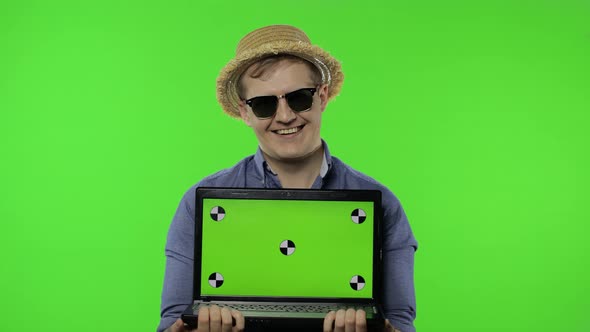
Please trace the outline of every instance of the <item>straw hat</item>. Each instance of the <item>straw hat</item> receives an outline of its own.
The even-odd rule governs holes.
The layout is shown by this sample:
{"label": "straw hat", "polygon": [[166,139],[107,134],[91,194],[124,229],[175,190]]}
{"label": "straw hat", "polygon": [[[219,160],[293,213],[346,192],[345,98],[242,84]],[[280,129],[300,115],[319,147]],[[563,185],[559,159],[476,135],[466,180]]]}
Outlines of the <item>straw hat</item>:
{"label": "straw hat", "polygon": [[217,80],[217,98],[224,111],[231,116],[236,118],[240,117],[238,106],[240,100],[238,93],[237,85],[241,76],[249,66],[258,61],[269,56],[283,54],[293,55],[308,61],[317,67],[322,77],[322,84],[327,84],[329,93],[328,98],[331,99],[339,93],[343,80],[343,76],[340,63],[328,53],[316,45],[312,45],[310,40],[302,30],[288,25],[271,25],[254,30],[241,39],[236,50],[236,55],[221,71]]}

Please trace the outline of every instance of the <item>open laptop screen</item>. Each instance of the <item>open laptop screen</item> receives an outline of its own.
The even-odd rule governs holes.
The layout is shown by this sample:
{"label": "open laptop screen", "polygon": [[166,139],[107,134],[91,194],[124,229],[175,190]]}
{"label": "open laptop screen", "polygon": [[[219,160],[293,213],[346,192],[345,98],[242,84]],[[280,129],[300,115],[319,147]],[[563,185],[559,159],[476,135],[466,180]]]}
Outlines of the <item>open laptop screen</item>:
{"label": "open laptop screen", "polygon": [[[249,189],[231,190],[207,188],[197,192],[197,229],[200,223],[201,246],[194,253],[200,256],[200,269],[195,269],[200,275],[199,291],[201,297],[239,297],[326,298],[370,299],[374,296],[376,252],[373,242],[377,239],[376,223],[379,211],[380,193],[372,191],[346,191],[328,192],[304,190],[255,190]],[[197,255],[194,263],[199,262]]]}

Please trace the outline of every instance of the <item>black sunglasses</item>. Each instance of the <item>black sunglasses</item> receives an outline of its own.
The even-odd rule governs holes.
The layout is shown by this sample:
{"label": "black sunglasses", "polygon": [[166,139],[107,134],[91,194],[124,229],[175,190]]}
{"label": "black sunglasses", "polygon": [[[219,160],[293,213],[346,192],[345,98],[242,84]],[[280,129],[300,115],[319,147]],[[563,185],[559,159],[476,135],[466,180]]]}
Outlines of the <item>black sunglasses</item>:
{"label": "black sunglasses", "polygon": [[250,107],[257,118],[262,119],[266,119],[271,117],[277,112],[279,99],[284,98],[286,99],[287,103],[292,110],[299,113],[310,110],[313,103],[313,96],[317,90],[317,88],[304,88],[279,96],[259,96],[243,101]]}

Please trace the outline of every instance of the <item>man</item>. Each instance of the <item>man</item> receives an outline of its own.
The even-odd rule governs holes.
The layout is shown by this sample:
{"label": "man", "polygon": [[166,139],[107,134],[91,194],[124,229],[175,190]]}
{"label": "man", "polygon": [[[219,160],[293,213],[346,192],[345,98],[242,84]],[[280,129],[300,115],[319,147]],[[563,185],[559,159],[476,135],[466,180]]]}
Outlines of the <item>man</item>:
{"label": "man", "polygon": [[[231,116],[242,119],[254,132],[260,145],[255,155],[245,158],[232,168],[223,170],[205,178],[186,192],[170,226],[166,248],[167,261],[161,308],[161,320],[158,331],[187,331],[178,316],[192,300],[192,286],[194,233],[195,187],[202,186],[272,188],[354,189],[376,189],[382,191],[384,218],[383,268],[384,310],[387,319],[386,328],[390,330],[414,331],[415,303],[413,276],[414,253],[417,245],[404,212],[397,198],[385,187],[374,180],[354,170],[330,154],[327,145],[320,137],[322,115],[331,99],[338,94],[343,80],[340,63],[321,48],[311,44],[304,32],[294,27],[281,25],[260,28],[245,36],[238,44],[236,55],[222,70],[217,81],[217,97],[224,111]],[[213,306],[199,310],[199,331],[240,331],[244,329],[244,319],[240,312]],[[350,309],[327,313],[324,322],[324,331],[366,331],[365,311]]]}

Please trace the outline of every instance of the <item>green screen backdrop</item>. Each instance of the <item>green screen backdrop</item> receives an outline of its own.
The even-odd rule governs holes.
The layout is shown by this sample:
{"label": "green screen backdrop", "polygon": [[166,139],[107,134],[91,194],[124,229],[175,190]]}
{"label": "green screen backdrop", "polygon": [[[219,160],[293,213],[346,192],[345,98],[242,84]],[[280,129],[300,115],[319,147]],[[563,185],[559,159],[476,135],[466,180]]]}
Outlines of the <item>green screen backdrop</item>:
{"label": "green screen backdrop", "polygon": [[164,249],[168,227],[183,193],[206,175],[231,166],[257,149],[256,138],[246,125],[223,114],[215,99],[215,79],[245,33],[267,24],[293,24],[306,31],[314,43],[322,46],[342,62],[345,79],[341,94],[328,105],[323,117],[322,135],[334,155],[389,187],[401,200],[419,244],[415,262],[417,317],[415,324],[420,331],[590,331],[590,281],[589,201],[590,49],[590,3],[584,0],[494,1],[302,1],[285,3],[265,1],[111,1],[65,1],[1,0],[0,5],[0,258],[0,325],[3,332],[35,327],[44,331],[154,331],[157,325],[165,262]]}

